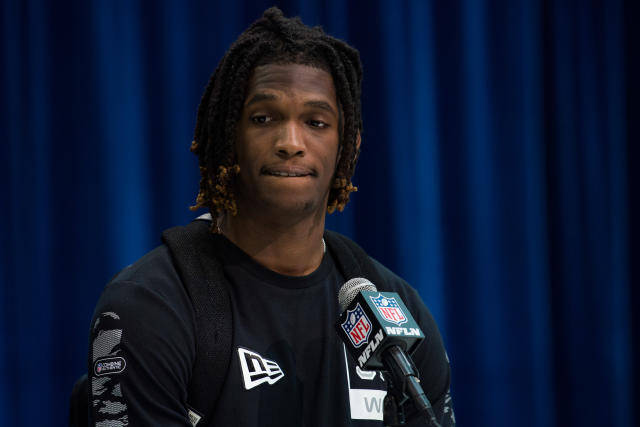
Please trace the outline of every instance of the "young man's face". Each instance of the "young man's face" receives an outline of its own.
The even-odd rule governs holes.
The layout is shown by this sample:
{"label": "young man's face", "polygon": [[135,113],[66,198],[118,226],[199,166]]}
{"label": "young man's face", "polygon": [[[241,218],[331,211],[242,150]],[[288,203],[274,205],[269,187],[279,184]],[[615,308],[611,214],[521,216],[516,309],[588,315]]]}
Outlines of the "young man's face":
{"label": "young man's face", "polygon": [[236,150],[240,171],[238,178],[237,194],[240,216],[243,209],[259,209],[260,213],[284,216],[296,216],[325,212],[329,191],[336,167],[339,142],[339,113],[332,76],[324,70],[297,64],[279,65],[273,64],[256,67],[251,77],[237,133]]}

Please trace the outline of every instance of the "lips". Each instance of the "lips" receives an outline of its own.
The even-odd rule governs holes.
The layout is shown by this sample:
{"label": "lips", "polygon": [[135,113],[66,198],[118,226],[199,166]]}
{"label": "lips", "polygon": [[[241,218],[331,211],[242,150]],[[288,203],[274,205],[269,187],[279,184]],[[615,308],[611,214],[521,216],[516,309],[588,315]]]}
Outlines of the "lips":
{"label": "lips", "polygon": [[295,177],[308,176],[308,174],[303,174],[286,172],[271,171],[267,172],[268,175],[284,177]]}
{"label": "lips", "polygon": [[261,174],[266,175],[281,177],[295,177],[316,176],[316,172],[311,169],[306,167],[294,165],[275,165],[271,166],[266,166],[261,169]]}

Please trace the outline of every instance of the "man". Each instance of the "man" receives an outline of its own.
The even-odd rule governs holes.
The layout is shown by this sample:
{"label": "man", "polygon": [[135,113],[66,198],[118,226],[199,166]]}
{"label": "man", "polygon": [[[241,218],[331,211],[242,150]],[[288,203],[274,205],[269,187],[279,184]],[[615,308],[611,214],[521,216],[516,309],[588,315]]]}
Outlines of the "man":
{"label": "man", "polygon": [[[163,236],[166,242],[117,275],[103,291],[92,322],[89,365],[91,415],[95,425],[176,426],[203,425],[238,426],[380,426],[386,384],[379,373],[360,371],[346,352],[332,326],[339,315],[337,294],[345,279],[342,269],[349,257],[333,247],[334,235],[324,232],[325,211],[342,210],[355,186],[350,184],[361,142],[360,94],[361,67],[357,50],[315,28],[305,27],[299,19],[288,19],[273,7],[245,31],[226,53],[210,80],[200,104],[192,149],[199,159],[201,178],[196,208],[209,208],[210,217]],[[449,395],[450,369],[435,322],[414,290],[378,262],[368,261],[387,289],[399,293],[427,336],[414,355],[424,388],[443,427],[455,424]],[[206,287],[224,290],[210,298]],[[190,247],[189,257],[179,256],[182,247]],[[223,359],[222,368],[210,368]],[[427,425],[423,420],[411,425]]]}

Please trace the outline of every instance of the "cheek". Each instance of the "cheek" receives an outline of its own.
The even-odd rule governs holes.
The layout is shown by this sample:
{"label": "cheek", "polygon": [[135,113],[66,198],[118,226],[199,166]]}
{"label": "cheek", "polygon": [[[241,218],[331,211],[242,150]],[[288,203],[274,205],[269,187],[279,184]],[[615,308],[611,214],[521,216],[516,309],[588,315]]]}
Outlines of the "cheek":
{"label": "cheek", "polygon": [[243,153],[238,153],[237,160],[242,172],[246,175],[249,174],[254,174],[258,163],[256,153],[250,151],[246,151]]}
{"label": "cheek", "polygon": [[255,140],[249,137],[237,141],[235,149],[237,162],[242,167],[247,168],[253,163],[257,157],[257,148],[260,146],[257,144],[249,142]]}

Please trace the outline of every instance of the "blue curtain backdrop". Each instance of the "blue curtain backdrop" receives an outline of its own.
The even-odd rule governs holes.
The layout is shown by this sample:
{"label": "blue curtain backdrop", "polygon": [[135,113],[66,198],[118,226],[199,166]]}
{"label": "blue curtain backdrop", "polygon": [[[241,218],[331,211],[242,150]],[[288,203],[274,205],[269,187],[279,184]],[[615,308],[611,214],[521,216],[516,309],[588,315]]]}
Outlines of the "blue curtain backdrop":
{"label": "blue curtain backdrop", "polygon": [[199,98],[219,58],[240,32],[274,2],[289,15],[300,15],[307,24],[317,24],[360,49],[365,72],[363,87],[363,150],[354,181],[360,187],[345,212],[329,216],[329,227],[352,236],[374,255],[417,287],[439,322],[452,363],[454,401],[459,425],[485,427],[532,426],[635,426],[639,425],[639,254],[639,156],[638,13],[635,1],[524,0],[496,2],[474,1],[213,1],[188,2],[161,0],[146,3],[105,0],[68,2],[3,1],[0,11],[0,240],[0,426],[66,426],[68,397],[73,382],[85,369],[89,320],[101,289],[113,274],[158,244],[161,229],[190,221],[198,180],[196,158],[188,152]]}

